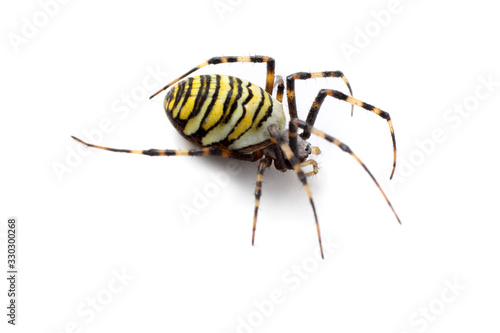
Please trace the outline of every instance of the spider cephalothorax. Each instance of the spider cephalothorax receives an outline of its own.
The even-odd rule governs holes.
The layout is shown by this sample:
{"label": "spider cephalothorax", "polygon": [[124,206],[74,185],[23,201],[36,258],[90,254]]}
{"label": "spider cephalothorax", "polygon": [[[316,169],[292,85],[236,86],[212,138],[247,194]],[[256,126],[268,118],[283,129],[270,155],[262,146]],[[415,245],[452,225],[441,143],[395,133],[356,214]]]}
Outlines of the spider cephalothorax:
{"label": "spider cephalothorax", "polygon": [[[298,160],[302,167],[309,164],[313,165],[313,171],[305,175],[308,176],[314,174],[318,171],[316,162],[312,159],[308,159],[310,154],[318,155],[322,151],[317,147],[312,147],[310,143],[299,136],[297,136]],[[275,145],[271,145],[262,149],[262,153],[266,156],[274,160],[274,165],[277,170],[284,172],[288,170],[293,170],[293,166],[286,158],[281,150],[282,149],[276,149]],[[289,144],[289,136],[288,129],[282,133],[284,143]]]}
{"label": "spider cephalothorax", "polygon": [[[312,159],[308,158],[310,154],[319,154],[320,150],[306,141],[312,133],[332,143],[356,159],[376,184],[398,220],[399,219],[387,197],[374,177],[365,165],[352,151],[347,145],[314,127],[320,107],[327,96],[348,102],[352,105],[351,112],[355,105],[374,113],[387,121],[393,142],[394,158],[391,179],[396,165],[396,143],[391,119],[388,113],[352,97],[352,91],[348,81],[341,71],[300,72],[286,76],[286,90],[290,120],[286,130],[286,118],[282,103],[285,87],[285,83],[280,76],[274,77],[275,60],[266,56],[245,56],[241,57],[214,57],[195,67],[154,94],[151,98],[172,86],[165,98],[164,105],[167,116],[180,134],[200,148],[189,150],[180,150],[160,149],[138,150],[108,148],[87,143],[74,137],[74,139],[90,147],[118,152],[142,154],[153,156],[218,156],[250,161],[259,161],[255,194],[255,204],[252,243],[254,242],[258,210],[262,189],[262,182],[264,171],[273,161],[276,168],[281,171],[294,170],[305,188],[313,210],[322,258],[323,254],[319,225],[313,200],[306,177],[318,172],[317,163]],[[322,89],[318,92],[305,121],[298,119],[295,95],[295,80],[304,80],[321,77],[338,77],[344,81],[349,91],[349,95],[330,89]],[[185,78],[197,70],[207,65],[232,62],[267,63],[266,85],[264,89],[246,80],[227,75],[203,75]],[[305,175],[302,169],[306,165],[312,165],[313,170]],[[276,97],[271,96],[276,87]],[[302,133],[298,134],[298,128],[302,129]]]}

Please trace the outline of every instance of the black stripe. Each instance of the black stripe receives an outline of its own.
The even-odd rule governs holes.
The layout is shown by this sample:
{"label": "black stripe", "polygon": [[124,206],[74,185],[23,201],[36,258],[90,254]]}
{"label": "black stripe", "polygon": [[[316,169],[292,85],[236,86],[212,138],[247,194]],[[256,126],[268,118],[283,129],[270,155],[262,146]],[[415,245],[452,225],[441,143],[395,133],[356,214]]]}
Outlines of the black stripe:
{"label": "black stripe", "polygon": [[333,97],[334,97],[340,100],[345,100],[343,101],[347,100],[348,96],[339,91],[335,90],[331,90],[332,96]]}
{"label": "black stripe", "polygon": [[305,72],[299,72],[294,74],[298,77],[293,78],[295,79],[299,79],[303,80],[311,78],[311,73]]}
{"label": "black stripe", "polygon": [[206,77],[205,88],[204,92],[199,104],[199,109],[195,110],[197,115],[200,112],[204,105],[208,97],[211,86],[211,75],[207,75]]}
{"label": "black stripe", "polygon": [[234,83],[233,79],[235,79],[231,76],[228,76],[229,81],[229,85],[230,87],[224,103],[223,106],[223,116],[217,121],[216,125],[222,121],[226,122],[225,121],[225,119],[228,115],[230,105],[229,105],[231,102],[231,98],[233,93],[234,87]]}
{"label": "black stripe", "polygon": [[[203,156],[205,153],[205,149],[207,148],[202,148],[198,149],[190,149],[188,155],[191,156]],[[209,155],[213,155],[211,156],[217,155],[221,155],[221,151],[217,149],[210,149]]]}
{"label": "black stripe", "polygon": [[230,114],[228,109],[230,106],[229,107],[231,97],[234,90],[234,84],[233,79],[236,79],[235,78],[231,76],[227,76],[229,80],[229,84],[230,88],[225,100],[223,107],[223,113],[219,119],[210,127],[207,130],[203,129],[203,131],[204,132],[198,133],[204,137],[206,134],[223,122],[226,123],[226,118],[230,119]]}
{"label": "black stripe", "polygon": [[[235,124],[232,131],[229,133],[227,137],[231,136],[236,128],[245,117],[247,112],[246,108],[246,104],[252,99],[254,95],[251,89],[248,88],[252,85],[249,81],[248,84],[245,88],[248,92],[248,96],[242,104],[242,114]],[[253,121],[252,124],[236,138],[229,141],[230,144],[238,139],[252,127]],[[255,115],[254,113],[254,117],[255,119]],[[261,103],[262,105],[262,100]]]}
{"label": "black stripe", "polygon": [[190,96],[192,87],[192,84],[194,79],[191,77],[187,79],[187,83],[188,88],[184,94],[184,98],[180,107],[179,112],[179,116],[181,112],[181,111],[184,107],[187,101]]}
{"label": "black stripe", "polygon": [[186,85],[185,83],[187,82],[183,81],[179,83],[178,83],[175,98],[173,107],[169,110],[172,111],[176,108],[176,107],[181,98],[182,95]]}
{"label": "black stripe", "polygon": [[340,143],[339,145],[339,149],[340,148],[344,151],[350,154],[352,154],[352,150],[347,145],[343,143]]}
{"label": "black stripe", "polygon": [[334,77],[342,77],[343,75],[343,73],[339,71],[325,71],[324,74],[325,76]]}
{"label": "black stripe", "polygon": [[384,119],[389,120],[391,119],[389,113],[386,112],[381,110],[381,113],[378,115]]}
{"label": "black stripe", "polygon": [[273,99],[269,94],[265,94],[265,96],[269,98],[270,102],[270,105],[266,111],[265,115],[262,117],[257,125],[257,129],[258,128],[264,124],[266,120],[270,117],[273,111]]}
{"label": "black stripe", "polygon": [[364,104],[361,107],[365,109],[370,111],[374,111],[375,107],[372,105],[362,102]]}
{"label": "black stripe", "polygon": [[197,67],[195,67],[190,70],[182,76],[182,78],[187,76],[199,69],[198,65]]}
{"label": "black stripe", "polygon": [[174,96],[175,98],[174,91],[175,90],[179,88],[175,88],[168,91],[165,97],[164,106],[166,111],[169,112],[173,109],[169,108],[169,104],[174,101]]}
{"label": "black stripe", "polygon": [[210,64],[218,64],[222,62],[221,59],[221,57],[214,57],[212,58],[207,61],[209,65]]}
{"label": "black stripe", "polygon": [[[266,95],[263,89],[259,87],[260,88],[261,96],[261,100],[254,114],[252,121],[252,125],[254,124],[256,119],[262,108],[265,102],[265,99]],[[258,126],[255,127],[258,128]]]}
{"label": "black stripe", "polygon": [[219,93],[221,84],[221,76],[218,74],[216,74],[216,84],[214,93],[212,97],[212,99],[206,110],[202,120],[200,124],[202,125],[198,128],[198,132],[202,131],[205,133],[209,131],[212,127],[206,130],[203,129],[202,126],[205,122],[206,118],[210,115],[214,105],[218,98]]}
{"label": "black stripe", "polygon": [[[225,112],[225,116],[223,122],[225,124],[227,124],[232,117],[232,116],[238,105],[238,103],[241,98],[243,91],[243,87],[241,79],[237,78],[234,78],[236,82],[237,89],[237,93],[234,99],[231,104],[231,105],[227,114]],[[231,90],[234,90],[234,86],[231,86]]]}
{"label": "black stripe", "polygon": [[188,119],[190,119],[196,116],[200,111],[200,103],[203,95],[206,95],[207,88],[205,85],[205,80],[207,76],[204,75],[199,77],[200,82],[200,86],[198,90],[193,109],[189,116],[188,115]]}

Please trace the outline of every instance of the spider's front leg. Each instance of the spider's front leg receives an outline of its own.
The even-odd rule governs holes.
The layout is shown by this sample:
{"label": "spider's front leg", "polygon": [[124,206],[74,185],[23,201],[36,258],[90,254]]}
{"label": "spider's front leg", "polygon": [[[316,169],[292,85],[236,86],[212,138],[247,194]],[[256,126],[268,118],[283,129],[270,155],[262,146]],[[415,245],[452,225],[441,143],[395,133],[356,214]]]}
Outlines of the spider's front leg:
{"label": "spider's front leg", "polygon": [[309,124],[301,120],[297,119],[292,119],[290,122],[296,126],[308,131],[332,143],[338,147],[343,151],[350,155],[361,165],[371,178],[381,193],[394,214],[399,223],[402,224],[392,205],[385,193],[382,189],[380,185],[368,168],[361,160],[351,149],[351,148],[339,140],[313,127]]}
{"label": "spider's front leg", "polygon": [[[352,90],[349,82],[345,76],[341,71],[326,71],[322,72],[300,72],[289,75],[286,79],[287,91],[287,97],[290,117],[291,119],[298,118],[297,108],[296,104],[295,87],[295,80],[305,80],[324,77],[322,78],[334,77],[342,79],[346,85],[349,91],[351,98],[352,96]],[[351,108],[351,116],[353,112],[353,105]]]}
{"label": "spider's front leg", "polygon": [[[353,98],[352,90],[348,81],[342,72],[338,71],[327,71],[323,72],[313,72],[309,73],[305,72],[300,72],[289,75],[286,79],[287,87],[287,95],[290,117],[291,119],[298,118],[295,91],[295,80],[305,80],[322,77],[340,77],[348,87],[349,95],[347,95],[339,91],[330,89],[321,89],[317,95],[306,118],[306,123],[313,127],[324,99],[328,96],[351,103],[351,114],[352,116],[354,106],[358,106],[366,110],[371,111],[387,121],[389,126],[393,145],[394,158],[393,161],[393,168],[390,177],[391,179],[393,177],[396,165],[396,144],[394,131],[389,113],[381,110],[369,104]],[[300,135],[302,138],[307,140],[311,134],[309,130],[305,129]]]}
{"label": "spider's front leg", "polygon": [[[374,113],[380,117],[386,120],[389,126],[391,136],[393,145],[393,168],[390,177],[391,180],[395,172],[396,162],[396,141],[391,118],[388,112],[383,111],[376,107],[347,95],[339,91],[330,89],[321,89],[318,94],[313,103],[307,117],[306,122],[310,127],[314,126],[319,111],[326,97],[328,96],[348,102],[353,106],[358,106],[366,110]],[[301,135],[302,138],[307,139],[310,137],[311,133],[306,127]]]}

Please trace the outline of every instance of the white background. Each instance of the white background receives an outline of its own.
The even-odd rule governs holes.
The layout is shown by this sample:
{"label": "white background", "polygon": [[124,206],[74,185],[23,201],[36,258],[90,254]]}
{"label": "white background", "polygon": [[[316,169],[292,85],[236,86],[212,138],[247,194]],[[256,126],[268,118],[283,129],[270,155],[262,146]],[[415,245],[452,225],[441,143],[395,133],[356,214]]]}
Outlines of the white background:
{"label": "white background", "polygon": [[[389,1],[306,1],[226,1],[231,9],[218,14],[213,1],[71,1],[54,7],[55,1],[30,1],[2,4],[1,119],[1,265],[5,271],[6,221],[10,215],[18,218],[19,245],[18,332],[368,332],[444,332],[499,331],[500,302],[498,189],[499,83],[498,11],[486,0],[467,4],[401,0],[394,5]],[[189,157],[155,158],[82,149],[70,136],[75,135],[106,146],[132,149],[193,147],[178,135],[165,116],[162,106],[163,94],[150,101],[148,95],[211,56],[268,54],[277,60],[277,75],[301,71],[342,70],[350,81],[356,97],[391,113],[398,143],[398,169],[391,183],[392,149],[386,121],[357,107],[352,118],[348,104],[327,98],[316,126],[348,143],[381,182],[403,222],[400,227],[371,180],[353,159],[325,141],[311,139],[322,148],[319,174],[309,179],[319,216],[324,243],[332,251],[323,262],[316,259],[317,241],[312,212],[305,193],[293,172],[281,173],[272,168],[266,171],[255,247],[251,242],[256,164],[236,162],[237,175],[227,176],[228,160]],[[347,91],[340,80],[317,80],[296,83],[300,116],[304,119],[317,91],[324,86]],[[264,65],[234,64],[208,67],[199,73],[230,73],[264,85]],[[216,193],[190,219],[182,215],[180,208],[193,207],[198,193],[210,188]],[[2,332],[6,326],[7,283],[3,277],[0,289]],[[358,50],[349,56],[341,50],[349,44]],[[152,69],[161,72],[161,83],[150,76]],[[124,273],[129,279],[121,283],[114,275]],[[434,133],[441,133],[439,142],[429,143]],[[95,134],[104,121],[107,133]],[[481,80],[497,82],[489,90]],[[216,173],[223,181],[218,184],[213,178]],[[363,41],[360,30],[370,33]],[[26,25],[37,23],[36,32]],[[127,95],[134,105],[125,106]],[[269,304],[279,294],[278,304]],[[462,117],[453,110],[464,109]]]}

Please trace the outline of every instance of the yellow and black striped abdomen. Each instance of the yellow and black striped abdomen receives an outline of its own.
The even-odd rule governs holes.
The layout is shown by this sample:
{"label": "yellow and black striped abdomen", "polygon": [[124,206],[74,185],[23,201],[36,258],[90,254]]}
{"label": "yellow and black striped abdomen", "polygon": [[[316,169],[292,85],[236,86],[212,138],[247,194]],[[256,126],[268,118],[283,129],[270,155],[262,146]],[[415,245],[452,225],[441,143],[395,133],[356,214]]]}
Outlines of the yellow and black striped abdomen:
{"label": "yellow and black striped abdomen", "polygon": [[217,146],[237,150],[252,147],[269,140],[268,126],[275,123],[282,132],[285,125],[285,115],[281,104],[260,87],[245,80],[225,75],[201,75],[186,79],[178,83],[167,93],[164,104],[167,115],[178,131],[190,141],[200,146]]}

